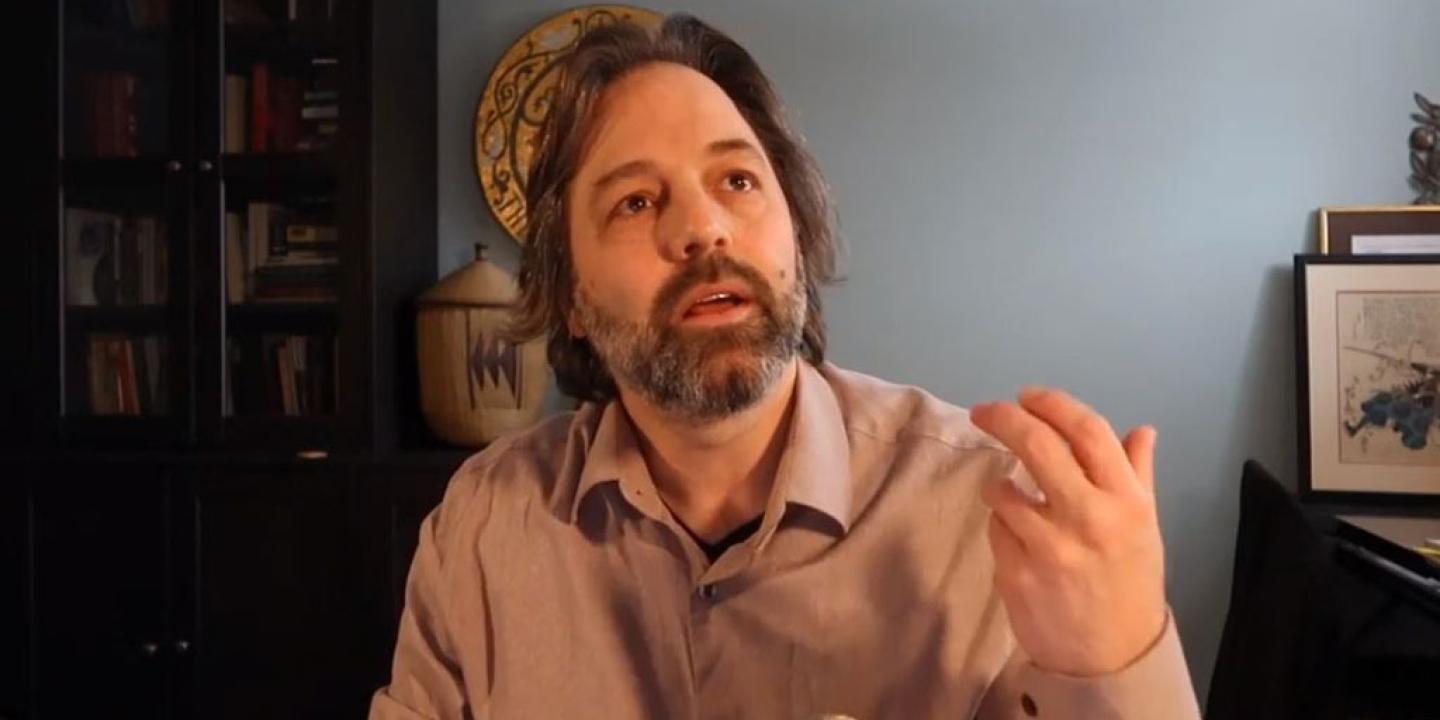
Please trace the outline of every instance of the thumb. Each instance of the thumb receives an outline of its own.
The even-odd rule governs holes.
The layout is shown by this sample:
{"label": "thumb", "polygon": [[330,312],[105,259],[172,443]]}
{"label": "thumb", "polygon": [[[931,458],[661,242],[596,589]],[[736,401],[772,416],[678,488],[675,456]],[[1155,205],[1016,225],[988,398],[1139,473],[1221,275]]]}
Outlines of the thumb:
{"label": "thumb", "polygon": [[1126,436],[1122,443],[1129,460],[1143,488],[1148,492],[1154,493],[1154,457],[1158,433],[1154,427],[1146,425],[1132,429]]}

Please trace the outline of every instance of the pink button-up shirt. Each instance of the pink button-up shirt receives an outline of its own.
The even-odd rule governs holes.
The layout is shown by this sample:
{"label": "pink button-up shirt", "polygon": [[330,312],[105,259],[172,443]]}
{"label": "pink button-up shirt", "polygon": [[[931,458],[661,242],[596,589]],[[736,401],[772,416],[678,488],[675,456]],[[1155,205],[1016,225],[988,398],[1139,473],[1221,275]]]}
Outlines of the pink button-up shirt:
{"label": "pink button-up shirt", "polygon": [[409,578],[390,685],[374,694],[371,718],[814,718],[832,714],[867,720],[883,718],[1199,719],[1196,701],[1173,621],[1149,651],[1128,667],[1104,677],[1074,678],[1044,671],[1027,661],[1016,645],[996,587],[980,489],[984,479],[1015,473],[1016,457],[971,423],[966,412],[913,387],[898,386],[827,364],[817,367],[801,361],[787,445],[758,531],[711,562],[661,501],[620,403],[584,407],[500,440],[466,461],[453,478],[442,502],[424,522]]}

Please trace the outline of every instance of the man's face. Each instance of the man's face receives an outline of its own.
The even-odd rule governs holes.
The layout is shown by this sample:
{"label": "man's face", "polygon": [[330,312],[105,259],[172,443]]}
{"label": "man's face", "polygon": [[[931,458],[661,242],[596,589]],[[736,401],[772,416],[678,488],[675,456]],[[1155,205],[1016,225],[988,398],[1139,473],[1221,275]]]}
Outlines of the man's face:
{"label": "man's face", "polygon": [[806,308],[793,228],[784,193],[755,133],[722,89],[702,74],[676,64],[656,63],[636,68],[606,89],[599,100],[595,122],[567,194],[569,231],[576,276],[575,310],[570,319],[570,332],[587,337],[622,389],[632,389],[663,410],[697,421],[719,417],[754,404],[783,373],[799,346]]}

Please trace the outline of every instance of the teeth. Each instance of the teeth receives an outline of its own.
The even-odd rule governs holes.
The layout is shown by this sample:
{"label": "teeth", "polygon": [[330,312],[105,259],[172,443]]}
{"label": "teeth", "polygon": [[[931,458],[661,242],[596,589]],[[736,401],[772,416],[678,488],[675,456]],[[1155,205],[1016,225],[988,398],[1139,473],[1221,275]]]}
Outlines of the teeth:
{"label": "teeth", "polygon": [[722,292],[714,293],[703,298],[702,298],[700,302],[709,302],[727,299],[733,299],[733,297],[730,293]]}

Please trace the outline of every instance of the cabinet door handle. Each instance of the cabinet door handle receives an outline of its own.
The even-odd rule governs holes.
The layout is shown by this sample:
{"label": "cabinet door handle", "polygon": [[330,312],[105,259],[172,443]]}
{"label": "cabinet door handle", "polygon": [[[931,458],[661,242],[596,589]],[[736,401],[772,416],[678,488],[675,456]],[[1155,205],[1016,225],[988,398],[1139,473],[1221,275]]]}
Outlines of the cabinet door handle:
{"label": "cabinet door handle", "polygon": [[159,648],[159,644],[153,641],[143,642],[140,647],[142,654],[149,658],[155,658],[158,654]]}
{"label": "cabinet door handle", "polygon": [[198,169],[202,172],[210,172],[214,167],[212,163],[208,160],[200,160],[198,163]]}
{"label": "cabinet door handle", "polygon": [[187,654],[190,648],[190,643],[184,639],[180,639],[175,642],[175,650],[178,655],[183,655]]}
{"label": "cabinet door handle", "polygon": [[165,166],[166,170],[172,173],[178,173],[183,167],[182,163],[177,160],[169,160]]}

